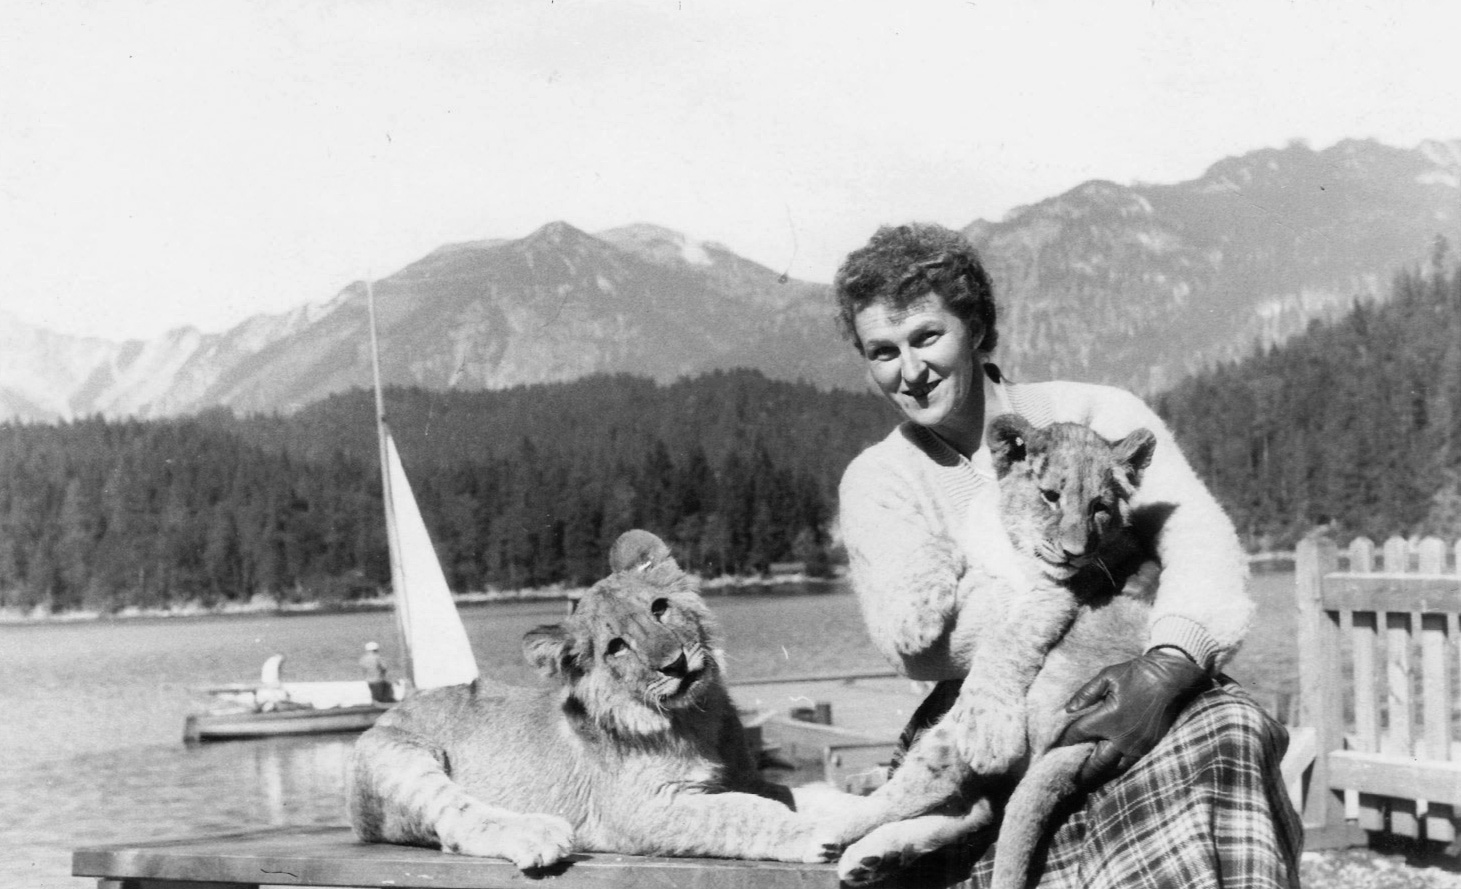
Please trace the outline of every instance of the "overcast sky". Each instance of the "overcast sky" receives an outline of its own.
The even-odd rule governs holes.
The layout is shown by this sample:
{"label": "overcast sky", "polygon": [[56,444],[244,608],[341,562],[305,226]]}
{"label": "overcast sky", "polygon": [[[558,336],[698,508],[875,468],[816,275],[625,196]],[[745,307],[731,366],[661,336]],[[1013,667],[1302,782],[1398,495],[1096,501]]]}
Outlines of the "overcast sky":
{"label": "overcast sky", "polygon": [[1172,183],[1196,177],[1217,159],[1302,138],[1316,149],[1356,136],[1400,146],[1461,137],[1460,11],[1452,0],[1432,2],[1110,2],[683,0],[588,2],[229,2],[221,0],[0,3],[0,310],[60,331],[117,338],[154,335],[185,323],[217,332],[251,315],[324,300],[368,272],[382,278],[445,242],[524,235],[556,218],[590,231],[641,221],[665,225],[807,280],[828,281],[841,257],[882,223],[924,218],[958,227],[1061,192],[1089,179]]}

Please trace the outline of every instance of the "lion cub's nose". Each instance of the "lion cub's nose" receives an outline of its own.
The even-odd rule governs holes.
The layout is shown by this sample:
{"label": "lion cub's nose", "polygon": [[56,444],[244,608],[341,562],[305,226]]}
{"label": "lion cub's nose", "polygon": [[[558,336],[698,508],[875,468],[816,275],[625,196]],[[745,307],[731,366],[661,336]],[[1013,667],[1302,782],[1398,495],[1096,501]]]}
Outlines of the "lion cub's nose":
{"label": "lion cub's nose", "polygon": [[682,650],[674,660],[658,668],[660,672],[668,676],[676,678],[684,678],[688,673],[688,664],[686,656]]}

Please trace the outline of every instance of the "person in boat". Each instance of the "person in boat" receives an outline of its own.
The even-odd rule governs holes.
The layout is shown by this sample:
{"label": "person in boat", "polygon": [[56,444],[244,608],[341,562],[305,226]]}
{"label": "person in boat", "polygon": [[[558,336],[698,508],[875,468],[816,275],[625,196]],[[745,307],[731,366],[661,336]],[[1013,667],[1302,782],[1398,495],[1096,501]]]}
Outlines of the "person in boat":
{"label": "person in boat", "polygon": [[[1098,705],[1071,725],[1061,743],[1098,742],[1080,777],[1085,790],[1075,810],[1053,821],[1040,885],[1064,887],[1223,885],[1238,876],[1247,886],[1297,886],[1302,830],[1278,772],[1287,732],[1220,671],[1241,641],[1254,608],[1246,589],[1246,562],[1232,523],[1186,461],[1162,420],[1136,396],[1118,388],[1070,382],[1013,383],[991,361],[997,338],[995,294],[977,252],[963,236],[939,225],[886,226],[845,259],[833,282],[841,326],[863,359],[877,389],[904,417],[894,431],[851,461],[840,483],[840,518],[852,583],[870,634],[880,651],[909,678],[938,682],[904,733],[903,747],[950,708],[976,651],[951,649],[962,602],[979,602],[978,584],[1007,557],[1004,534],[959,546],[954,531],[975,510],[998,510],[998,487],[985,437],[986,424],[996,415],[1016,412],[1038,427],[1059,421],[1084,422],[1109,439],[1146,426],[1159,441],[1135,501],[1173,506],[1155,541],[1160,569],[1146,654],[1102,671],[1071,702]],[[993,855],[974,848],[962,857],[974,886],[988,884]]]}
{"label": "person in boat", "polygon": [[367,641],[364,646],[364,653],[359,660],[359,664],[370,691],[373,701],[379,703],[390,703],[395,701],[394,689],[388,678],[388,668],[379,652],[379,645],[373,641]]}

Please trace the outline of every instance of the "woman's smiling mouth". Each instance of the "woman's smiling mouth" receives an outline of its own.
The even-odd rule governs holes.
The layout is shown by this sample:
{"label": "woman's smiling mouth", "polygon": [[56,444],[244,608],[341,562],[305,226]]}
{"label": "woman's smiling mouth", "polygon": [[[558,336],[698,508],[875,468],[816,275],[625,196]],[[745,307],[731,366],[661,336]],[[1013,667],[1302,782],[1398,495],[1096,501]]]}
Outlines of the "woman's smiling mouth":
{"label": "woman's smiling mouth", "polygon": [[940,384],[940,379],[923,384],[917,385],[909,385],[905,386],[905,394],[914,399],[920,401],[926,400],[927,396]]}

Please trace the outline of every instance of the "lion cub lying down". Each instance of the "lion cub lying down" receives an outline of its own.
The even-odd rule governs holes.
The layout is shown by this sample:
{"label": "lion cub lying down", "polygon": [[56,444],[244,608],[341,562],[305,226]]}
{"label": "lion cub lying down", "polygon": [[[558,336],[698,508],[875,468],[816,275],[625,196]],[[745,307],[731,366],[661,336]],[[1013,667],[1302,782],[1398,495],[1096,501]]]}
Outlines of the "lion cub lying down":
{"label": "lion cub lying down", "polygon": [[355,745],[347,785],[350,821],[361,840],[432,846],[463,854],[508,858],[524,870],[557,862],[573,851],[825,861],[840,851],[813,841],[815,821],[794,809],[791,790],[760,778],[723,680],[714,626],[692,580],[680,570],[663,541],[646,531],[629,531],[616,542],[609,557],[613,573],[588,591],[564,624],[534,628],[524,638],[525,655],[554,683],[534,690],[482,681],[419,693],[385,714]]}

